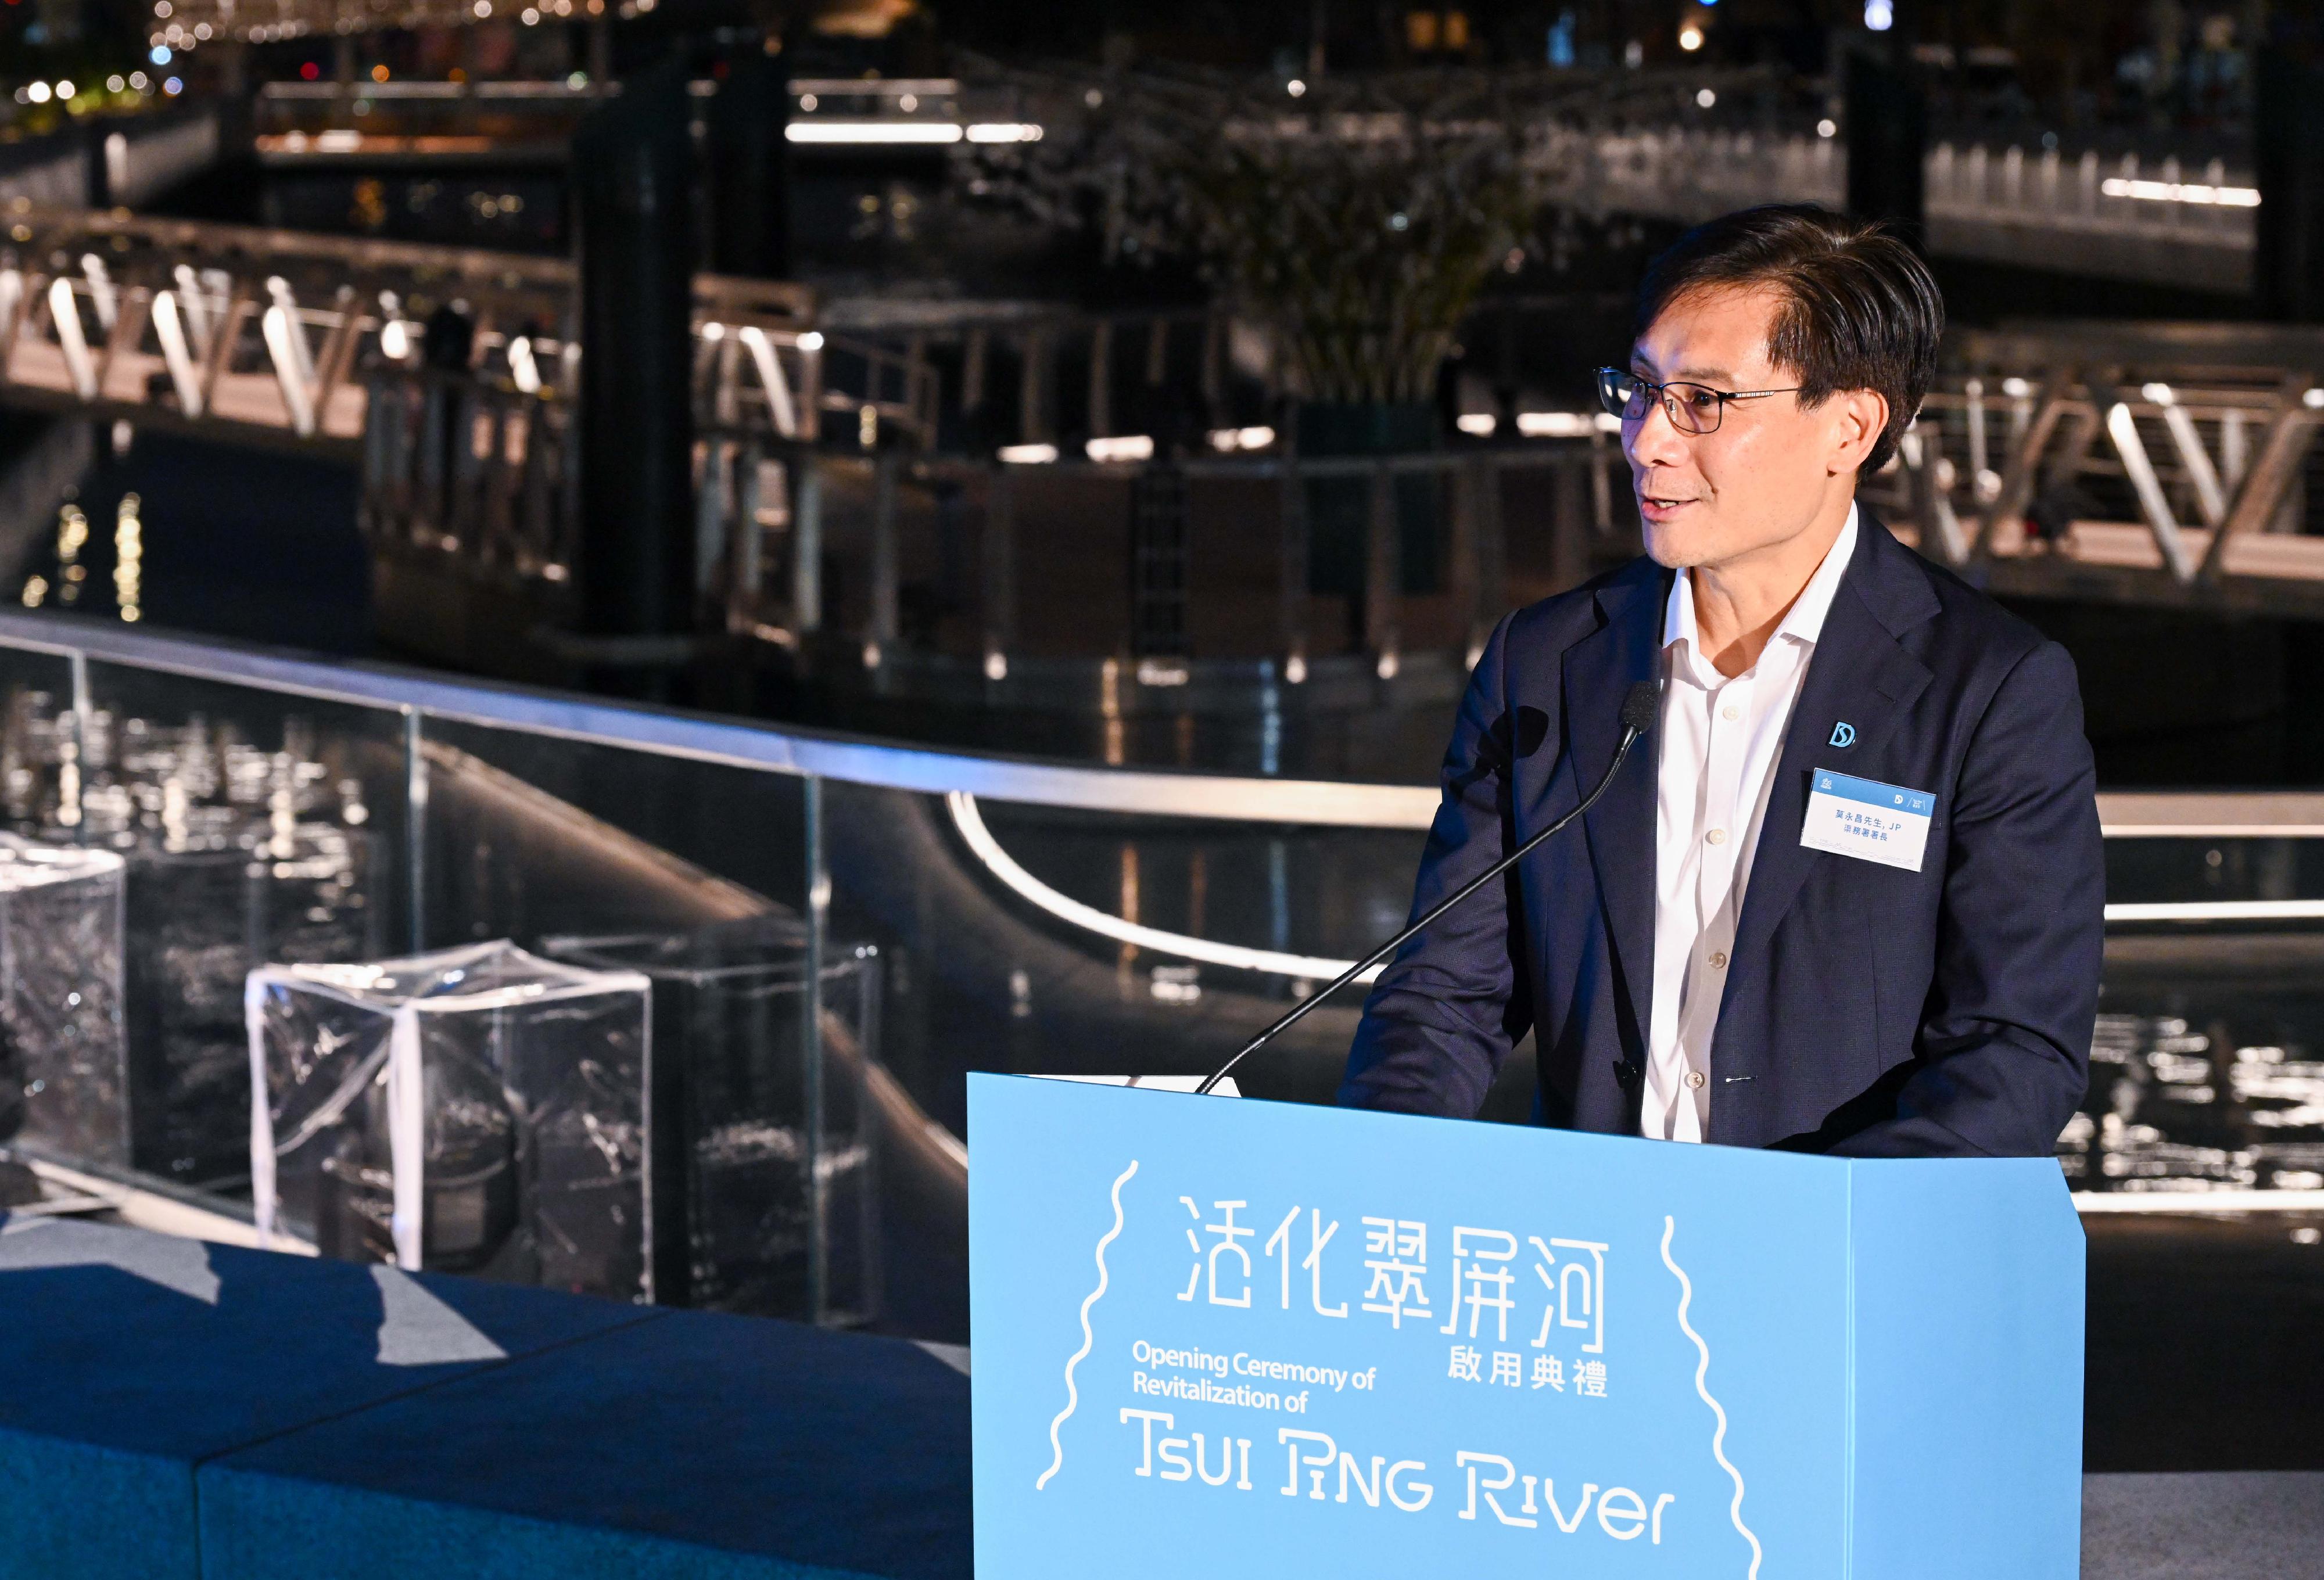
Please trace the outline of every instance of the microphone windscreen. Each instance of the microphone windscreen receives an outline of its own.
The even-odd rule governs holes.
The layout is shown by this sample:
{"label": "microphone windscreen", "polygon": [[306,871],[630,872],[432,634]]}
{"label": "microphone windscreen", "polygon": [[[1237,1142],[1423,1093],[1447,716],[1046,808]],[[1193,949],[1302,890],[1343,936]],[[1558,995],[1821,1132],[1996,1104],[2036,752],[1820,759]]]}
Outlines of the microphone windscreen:
{"label": "microphone windscreen", "polygon": [[1657,684],[1651,681],[1639,681],[1630,687],[1622,704],[1621,721],[1625,731],[1643,735],[1650,731],[1657,719],[1659,708],[1659,695]]}

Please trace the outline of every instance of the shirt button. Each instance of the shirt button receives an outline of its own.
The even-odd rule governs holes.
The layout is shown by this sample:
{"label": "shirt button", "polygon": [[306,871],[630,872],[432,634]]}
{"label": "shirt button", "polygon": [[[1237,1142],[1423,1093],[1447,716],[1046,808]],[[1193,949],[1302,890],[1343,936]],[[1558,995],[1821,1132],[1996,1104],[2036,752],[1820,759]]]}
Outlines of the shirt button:
{"label": "shirt button", "polygon": [[1685,1079],[1685,1084],[1690,1089],[1701,1090],[1707,1083],[1707,1076],[1700,1070],[1690,1070]]}
{"label": "shirt button", "polygon": [[1728,962],[1728,955],[1722,951],[1713,951],[1709,957],[1709,965],[1715,969],[1723,969]]}
{"label": "shirt button", "polygon": [[1728,721],[1738,721],[1741,715],[1739,708],[1731,703],[1727,705],[1722,709],[1721,717]]}
{"label": "shirt button", "polygon": [[1708,831],[1705,837],[1708,843],[1715,847],[1723,845],[1728,838],[1727,831],[1722,829],[1712,829]]}

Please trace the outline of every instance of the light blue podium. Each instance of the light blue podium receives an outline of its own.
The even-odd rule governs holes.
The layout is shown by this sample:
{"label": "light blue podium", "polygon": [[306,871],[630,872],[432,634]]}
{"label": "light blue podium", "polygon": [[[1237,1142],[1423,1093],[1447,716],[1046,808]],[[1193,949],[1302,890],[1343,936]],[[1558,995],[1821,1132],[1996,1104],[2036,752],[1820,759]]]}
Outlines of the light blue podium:
{"label": "light blue podium", "polygon": [[1639,1576],[1893,1580],[2073,1580],[2079,1570],[2084,1242],[2058,1167],[2047,1160],[1855,1162],[1011,1078],[969,1078],[976,1572],[1017,1580],[1210,1576]]}

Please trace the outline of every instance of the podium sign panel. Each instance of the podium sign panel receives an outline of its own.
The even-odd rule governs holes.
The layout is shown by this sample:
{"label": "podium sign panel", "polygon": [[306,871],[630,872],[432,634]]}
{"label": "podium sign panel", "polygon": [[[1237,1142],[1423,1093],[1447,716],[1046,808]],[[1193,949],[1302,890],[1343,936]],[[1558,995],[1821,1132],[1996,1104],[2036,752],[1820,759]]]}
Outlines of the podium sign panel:
{"label": "podium sign panel", "polygon": [[1836,1576],[2070,1580],[2079,1573],[2084,1245],[2061,1173],[2051,1160],[1858,1162],[982,1075],[969,1078],[975,1533],[978,1573],[1016,1580],[1268,1575]]}

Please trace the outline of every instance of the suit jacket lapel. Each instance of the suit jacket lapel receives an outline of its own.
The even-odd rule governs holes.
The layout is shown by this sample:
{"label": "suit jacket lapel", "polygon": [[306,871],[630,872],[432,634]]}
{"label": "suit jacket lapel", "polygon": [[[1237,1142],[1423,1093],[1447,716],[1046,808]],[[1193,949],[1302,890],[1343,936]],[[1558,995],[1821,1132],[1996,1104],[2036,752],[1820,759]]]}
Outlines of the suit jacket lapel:
{"label": "suit jacket lapel", "polygon": [[1936,613],[1938,602],[1915,558],[1868,510],[1860,515],[1858,550],[1830,609],[1792,715],[1757,841],[1737,937],[1733,981],[1766,944],[1815,862],[1840,859],[1801,846],[1810,776],[1829,746],[1836,723],[1846,721],[1857,730],[1851,758],[1869,761],[1932,675],[1895,638]]}
{"label": "suit jacket lapel", "polygon": [[[1633,683],[1658,679],[1661,633],[1667,574],[1644,558],[1596,593],[1602,625],[1567,651],[1563,667],[1563,712],[1569,746],[1564,767],[1571,795],[1554,797],[1569,807],[1594,787],[1611,762],[1620,741],[1620,703]],[[1601,904],[1607,918],[1619,976],[1643,1050],[1651,1000],[1655,888],[1655,744],[1651,736],[1635,747],[1618,778],[1583,819]]]}

